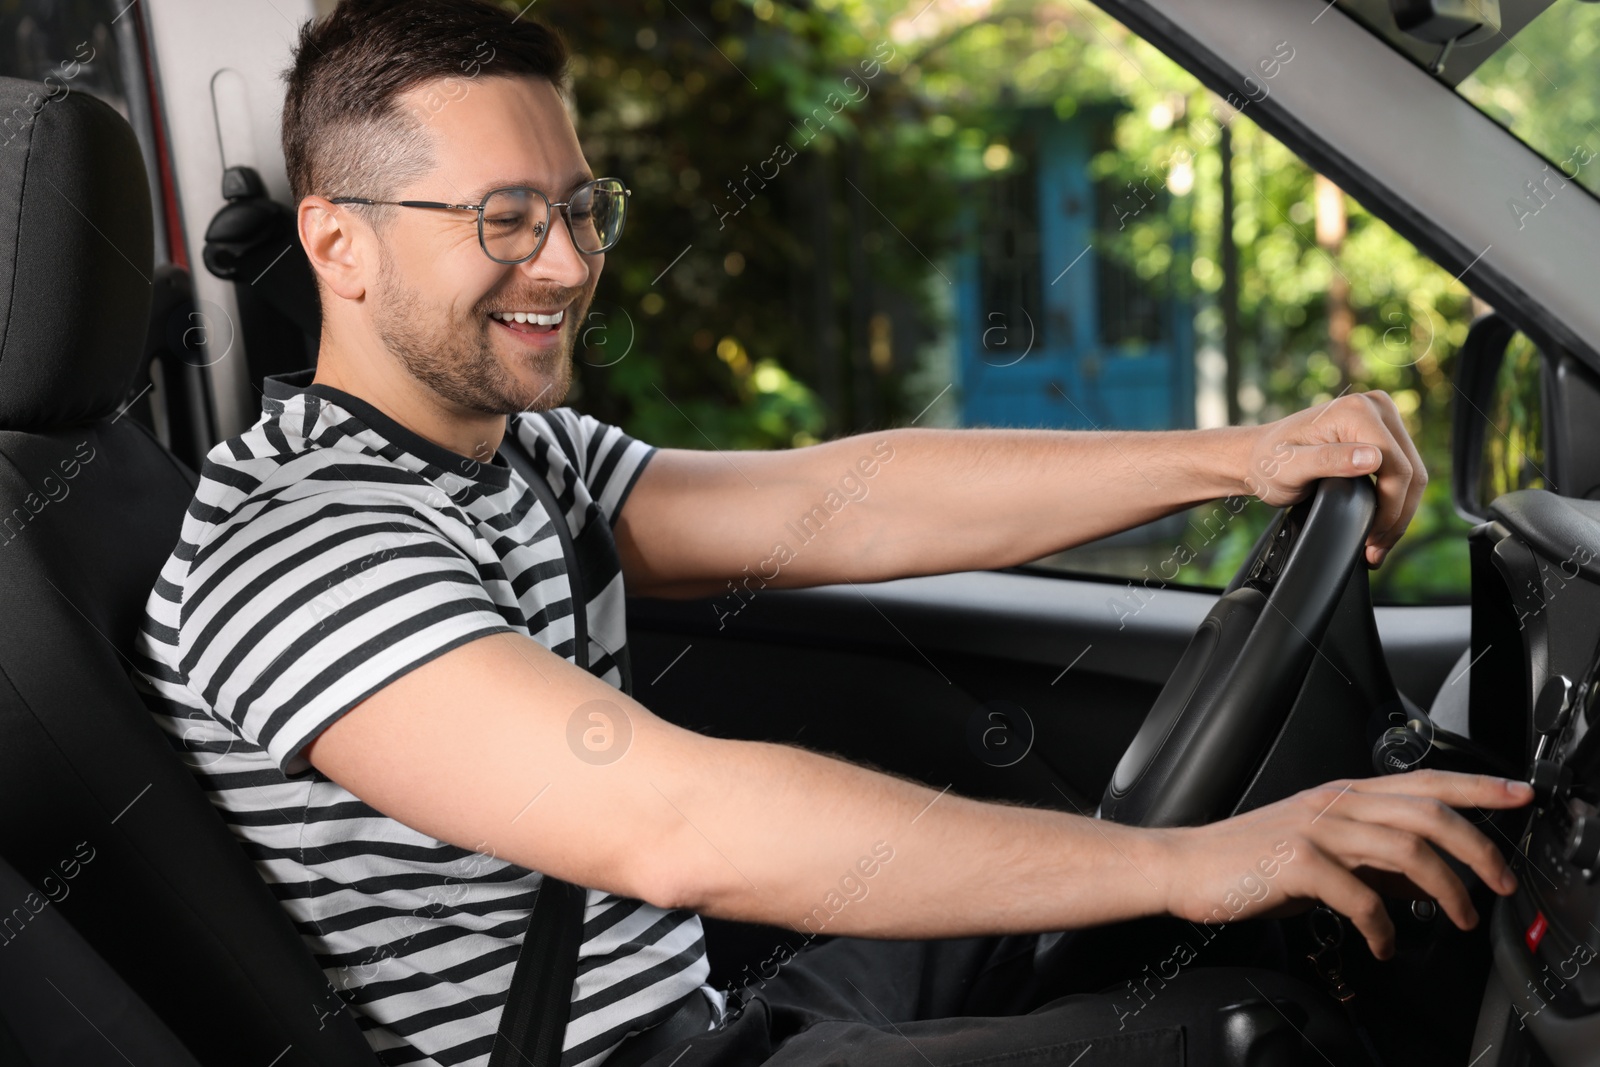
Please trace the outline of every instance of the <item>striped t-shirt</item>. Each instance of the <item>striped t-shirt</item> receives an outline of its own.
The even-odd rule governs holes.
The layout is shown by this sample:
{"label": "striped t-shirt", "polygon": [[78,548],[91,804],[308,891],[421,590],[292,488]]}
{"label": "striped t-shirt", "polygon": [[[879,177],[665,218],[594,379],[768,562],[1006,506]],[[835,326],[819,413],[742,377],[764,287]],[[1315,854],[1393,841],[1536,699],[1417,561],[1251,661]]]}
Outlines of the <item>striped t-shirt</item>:
{"label": "striped t-shirt", "polygon": [[[410,431],[357,397],[318,382],[308,370],[266,378],[261,418],[247,431],[210,450],[176,546],[148,600],[134,678],[157,720],[276,895],[332,984],[329,1012],[349,1006],[382,1064],[486,1064],[541,876],[505,860],[446,843],[383,815],[316,770],[301,750],[344,712],[407,671],[480,636],[522,633],[578,664],[574,591],[561,540],[537,495],[501,455],[479,464]],[[680,998],[699,989],[722,1015],[723,997],[706,984],[708,965],[699,916],[589,889],[562,1067],[599,1064],[627,1034],[662,1020]],[[521,447],[548,484],[573,538],[587,620],[587,669],[621,689],[626,668],[624,590],[611,526],[654,449],[589,416],[562,408],[510,417],[506,447]]]}

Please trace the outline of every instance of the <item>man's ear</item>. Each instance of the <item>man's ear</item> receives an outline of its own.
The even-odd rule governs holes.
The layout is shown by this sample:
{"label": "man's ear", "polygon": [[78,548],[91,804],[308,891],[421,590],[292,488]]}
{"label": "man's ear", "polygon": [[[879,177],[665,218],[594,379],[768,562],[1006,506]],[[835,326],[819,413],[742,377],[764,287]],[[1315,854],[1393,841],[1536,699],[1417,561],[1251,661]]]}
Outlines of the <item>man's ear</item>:
{"label": "man's ear", "polygon": [[358,245],[357,224],[350,212],[342,211],[323,196],[309,195],[300,200],[296,214],[299,238],[313,269],[330,291],[340,297],[354,300],[364,296],[366,284],[362,252]]}

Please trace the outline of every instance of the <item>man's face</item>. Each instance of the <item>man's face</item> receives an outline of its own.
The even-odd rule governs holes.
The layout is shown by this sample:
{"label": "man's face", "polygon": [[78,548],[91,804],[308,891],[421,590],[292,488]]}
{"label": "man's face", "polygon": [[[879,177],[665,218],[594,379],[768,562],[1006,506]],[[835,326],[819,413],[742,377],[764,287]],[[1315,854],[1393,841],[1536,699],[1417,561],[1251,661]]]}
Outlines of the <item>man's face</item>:
{"label": "man's face", "polygon": [[[571,385],[574,342],[594,294],[605,256],[580,254],[556,208],[543,246],[533,260],[513,266],[490,261],[479,244],[476,216],[470,212],[396,207],[396,216],[380,237],[380,273],[370,290],[372,322],[380,339],[412,375],[452,406],[486,414],[548,409],[562,403]],[[526,184],[543,191],[552,203],[565,201],[574,187],[592,177],[560,98],[549,80],[535,77],[478,77],[429,82],[402,96],[399,102],[426,125],[434,139],[436,169],[391,197],[476,205],[490,188]],[[563,317],[557,326],[507,323],[490,316],[496,311],[550,314],[559,310]]]}

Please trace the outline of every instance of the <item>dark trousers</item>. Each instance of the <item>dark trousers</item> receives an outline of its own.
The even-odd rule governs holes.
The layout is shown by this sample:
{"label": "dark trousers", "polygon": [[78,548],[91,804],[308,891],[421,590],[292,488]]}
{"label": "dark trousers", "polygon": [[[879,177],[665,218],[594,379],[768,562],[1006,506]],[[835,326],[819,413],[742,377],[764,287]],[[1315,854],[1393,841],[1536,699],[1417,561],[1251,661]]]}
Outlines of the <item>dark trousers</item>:
{"label": "dark trousers", "polygon": [[876,1067],[958,1067],[962,1065],[1118,1067],[1321,1063],[1366,1064],[1343,1016],[1329,996],[1273,970],[1239,965],[1272,957],[1268,924],[1208,928],[1166,919],[1062,934],[894,942],[845,938],[808,946],[775,969],[769,965],[730,1002],[730,1017],[721,1028],[661,1051],[645,1067],[810,1067],[861,1065]]}

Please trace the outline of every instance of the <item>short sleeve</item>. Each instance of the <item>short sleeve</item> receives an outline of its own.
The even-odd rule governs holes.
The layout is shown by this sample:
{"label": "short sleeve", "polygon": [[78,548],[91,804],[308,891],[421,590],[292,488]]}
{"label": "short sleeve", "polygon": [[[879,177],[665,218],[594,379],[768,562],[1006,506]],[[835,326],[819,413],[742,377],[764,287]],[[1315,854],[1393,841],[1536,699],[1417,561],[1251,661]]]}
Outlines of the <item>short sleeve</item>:
{"label": "short sleeve", "polygon": [[619,428],[567,407],[523,415],[523,419],[540,421],[528,427],[536,433],[542,431],[553,438],[588,489],[591,496],[613,526],[629,493],[657,448],[631,437]]}
{"label": "short sleeve", "polygon": [[448,502],[435,492],[439,510],[404,487],[324,486],[299,499],[279,499],[218,530],[195,554],[184,585],[178,637],[180,668],[190,689],[242,738],[265,749],[286,777],[310,770],[302,749],[348,710],[407,672],[463,644],[494,633],[518,632],[501,614],[483,584],[471,555],[472,534],[448,514]]}

